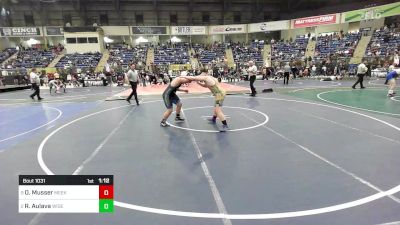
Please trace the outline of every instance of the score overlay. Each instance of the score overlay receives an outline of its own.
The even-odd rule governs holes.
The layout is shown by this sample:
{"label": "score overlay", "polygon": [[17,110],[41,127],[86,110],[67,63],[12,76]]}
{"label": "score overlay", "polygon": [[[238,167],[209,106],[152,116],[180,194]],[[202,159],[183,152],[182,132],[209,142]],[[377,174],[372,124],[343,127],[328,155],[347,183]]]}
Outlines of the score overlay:
{"label": "score overlay", "polygon": [[19,175],[19,202],[18,207],[20,213],[112,213],[114,209],[113,175]]}

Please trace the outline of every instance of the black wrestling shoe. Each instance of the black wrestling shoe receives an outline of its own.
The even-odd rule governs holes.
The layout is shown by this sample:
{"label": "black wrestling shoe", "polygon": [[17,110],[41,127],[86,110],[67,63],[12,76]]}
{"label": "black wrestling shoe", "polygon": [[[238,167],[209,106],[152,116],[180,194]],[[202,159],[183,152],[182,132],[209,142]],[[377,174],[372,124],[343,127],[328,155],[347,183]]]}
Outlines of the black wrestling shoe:
{"label": "black wrestling shoe", "polygon": [[165,122],[162,122],[161,121],[160,126],[165,127],[169,127],[170,125]]}
{"label": "black wrestling shoe", "polygon": [[186,120],[180,117],[175,117],[175,121],[180,122],[182,122]]}
{"label": "black wrestling shoe", "polygon": [[207,120],[209,123],[216,124],[216,119],[212,118],[208,118]]}

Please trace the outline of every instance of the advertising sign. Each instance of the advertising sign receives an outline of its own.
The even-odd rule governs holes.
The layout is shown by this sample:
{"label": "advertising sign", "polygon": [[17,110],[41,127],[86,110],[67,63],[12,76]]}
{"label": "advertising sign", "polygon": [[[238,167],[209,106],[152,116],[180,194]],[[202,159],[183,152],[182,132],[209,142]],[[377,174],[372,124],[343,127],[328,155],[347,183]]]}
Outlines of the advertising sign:
{"label": "advertising sign", "polygon": [[293,22],[293,27],[291,28],[300,28],[317,26],[322,25],[334,24],[338,22],[339,14],[327,14],[329,15],[324,15],[309,17],[294,19]]}
{"label": "advertising sign", "polygon": [[237,24],[235,25],[224,25],[214,26],[210,26],[210,34],[226,34],[241,33],[245,33],[246,31],[246,25],[244,24]]}
{"label": "advertising sign", "polygon": [[167,34],[167,27],[163,26],[133,26],[132,29],[132,34],[159,34],[157,35]]}
{"label": "advertising sign", "polygon": [[272,31],[281,30],[285,30],[290,29],[290,20],[281,20],[283,21],[265,22],[261,23],[257,23],[249,24],[248,31],[250,33],[259,32]]}
{"label": "advertising sign", "polygon": [[16,37],[31,36],[40,36],[40,29],[37,27],[2,27],[4,28],[0,28],[0,32],[1,36],[5,37],[18,36]]}
{"label": "advertising sign", "polygon": [[171,34],[174,35],[205,35],[206,33],[206,27],[204,26],[171,26]]}
{"label": "advertising sign", "polygon": [[392,16],[400,14],[400,2],[396,2],[398,3],[394,3],[380,6],[363,9],[351,11],[343,13],[342,14],[342,23],[354,22],[363,20],[374,19],[379,19],[379,18]]}

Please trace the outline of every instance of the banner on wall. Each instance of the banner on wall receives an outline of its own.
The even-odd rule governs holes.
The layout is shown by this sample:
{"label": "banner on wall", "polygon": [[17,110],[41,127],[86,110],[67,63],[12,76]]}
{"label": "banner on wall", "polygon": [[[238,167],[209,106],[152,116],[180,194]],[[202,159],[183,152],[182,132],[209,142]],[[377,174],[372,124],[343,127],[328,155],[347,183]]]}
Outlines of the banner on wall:
{"label": "banner on wall", "polygon": [[268,22],[261,23],[257,23],[249,24],[248,27],[248,32],[250,33],[259,32],[272,31],[281,30],[285,30],[290,29],[290,20],[284,20],[280,21]]}
{"label": "banner on wall", "polygon": [[394,3],[380,6],[363,9],[351,11],[346,12],[342,13],[342,23],[354,22],[364,20],[373,19],[377,19],[396,15],[400,15],[400,2],[396,2],[398,3]]}
{"label": "banner on wall", "polygon": [[322,25],[335,24],[339,22],[340,14],[336,13],[338,14],[332,14],[316,16],[302,18],[294,19],[292,23],[292,28],[300,28],[317,26]]}
{"label": "banner on wall", "polygon": [[245,33],[246,31],[246,25],[244,24],[237,24],[235,25],[224,25],[214,26],[210,26],[210,34],[228,34],[241,33]]}
{"label": "banner on wall", "polygon": [[0,28],[0,32],[1,36],[6,37],[10,37],[14,36],[15,37],[34,36],[40,36],[40,29],[37,27],[2,27],[4,28]]}
{"label": "banner on wall", "polygon": [[206,33],[206,27],[204,26],[171,26],[171,34],[174,35],[205,35]]}
{"label": "banner on wall", "polygon": [[191,69],[191,65],[189,64],[171,64],[170,66],[169,64],[169,69],[172,70],[176,71],[183,70],[187,70]]}
{"label": "banner on wall", "polygon": [[49,36],[63,36],[64,34],[63,28],[61,27],[46,27],[46,35]]}
{"label": "banner on wall", "polygon": [[143,34],[141,35],[148,34],[153,34],[160,35],[167,34],[167,27],[163,26],[133,26],[132,29],[132,34]]}

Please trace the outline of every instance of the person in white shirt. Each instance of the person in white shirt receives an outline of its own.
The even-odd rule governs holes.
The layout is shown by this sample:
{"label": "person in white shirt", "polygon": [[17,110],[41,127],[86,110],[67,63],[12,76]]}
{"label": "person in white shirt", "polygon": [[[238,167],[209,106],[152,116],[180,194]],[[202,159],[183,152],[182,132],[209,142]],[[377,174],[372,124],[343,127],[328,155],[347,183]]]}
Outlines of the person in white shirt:
{"label": "person in white shirt", "polygon": [[326,65],[323,65],[322,68],[322,72],[323,74],[322,75],[326,76],[327,74],[327,69]]}
{"label": "person in white shirt", "polygon": [[363,84],[363,78],[368,70],[368,69],[365,64],[364,62],[363,62],[359,64],[357,68],[357,76],[358,78],[356,82],[352,87],[354,90],[355,88],[358,83],[360,83],[361,90],[365,88]]}
{"label": "person in white shirt", "polygon": [[286,64],[283,68],[284,72],[284,84],[288,85],[289,77],[290,77],[291,69],[289,62],[286,62]]}
{"label": "person in white shirt", "polygon": [[316,71],[317,69],[315,65],[313,65],[311,69],[311,76],[315,76],[316,75]]}
{"label": "person in white shirt", "polygon": [[132,89],[132,91],[131,93],[126,100],[129,104],[132,97],[134,96],[136,101],[137,106],[139,106],[139,102],[137,94],[137,86],[139,81],[139,77],[138,72],[136,69],[136,65],[135,64],[131,64],[130,69],[127,74],[126,77],[126,78],[130,84]]}
{"label": "person in white shirt", "polygon": [[34,67],[31,71],[30,75],[30,79],[32,86],[33,90],[34,88],[34,93],[31,95],[30,96],[33,100],[36,95],[39,101],[43,99],[43,98],[40,97],[40,79],[37,73],[35,68]]}
{"label": "person in white shirt", "polygon": [[257,71],[257,66],[253,64],[255,63],[253,61],[249,61],[249,69],[248,67],[247,71],[249,75],[250,85],[251,91],[251,95],[249,96],[255,97],[257,92],[256,93],[256,88],[254,87],[254,83],[256,79]]}

